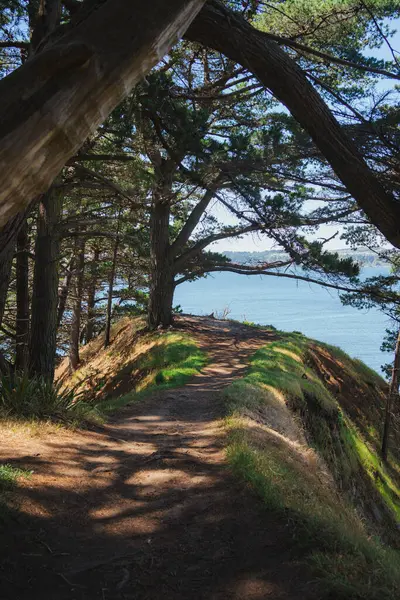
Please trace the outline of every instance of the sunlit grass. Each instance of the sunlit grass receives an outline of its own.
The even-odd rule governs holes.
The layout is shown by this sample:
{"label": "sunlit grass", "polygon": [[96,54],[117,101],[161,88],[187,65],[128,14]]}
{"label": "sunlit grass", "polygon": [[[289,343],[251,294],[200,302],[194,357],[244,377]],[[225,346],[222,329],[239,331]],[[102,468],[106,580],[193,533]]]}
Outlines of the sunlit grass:
{"label": "sunlit grass", "polygon": [[392,479],[378,456],[374,453],[363,439],[361,435],[351,423],[348,419],[345,419],[346,425],[342,435],[345,436],[356,454],[363,470],[368,476],[389,510],[390,510],[398,524],[400,524],[400,489]]}
{"label": "sunlit grass", "polygon": [[[294,415],[299,416],[308,436],[308,440],[326,461],[337,480],[356,484],[361,472],[365,473],[372,489],[397,519],[399,514],[400,492],[376,455],[341,409],[338,403],[318,376],[306,363],[309,340],[298,334],[282,334],[282,339],[260,349],[251,360],[248,374],[241,380],[233,383],[225,392],[227,413],[226,426],[229,433],[227,455],[234,472],[254,489],[268,508],[290,524],[294,545],[305,551],[307,567],[314,569],[316,578],[320,581],[319,598],[362,598],[370,600],[397,599],[400,582],[400,557],[398,552],[385,547],[375,539],[371,539],[349,501],[339,495],[332,479],[326,476],[323,465],[313,454],[309,454],[300,433],[296,434],[296,421]],[[335,358],[359,380],[371,384],[382,384],[381,378],[358,361],[354,361],[336,348],[329,348]],[[288,418],[288,406],[295,412]]]}
{"label": "sunlit grass", "polygon": [[207,362],[206,354],[201,350],[193,339],[186,335],[178,333],[163,333],[154,345],[149,348],[147,352],[140,356],[129,368],[141,375],[134,390],[116,399],[103,401],[97,405],[102,412],[109,412],[143,397],[152,391],[179,387],[183,385],[195,375],[199,373]]}
{"label": "sunlit grass", "polygon": [[6,501],[6,495],[13,490],[18,483],[18,480],[22,478],[29,478],[33,472],[18,468],[6,463],[7,464],[0,464],[0,522],[4,520],[5,521],[9,518],[10,510]]}
{"label": "sunlit grass", "polygon": [[32,473],[29,471],[17,468],[9,464],[0,464],[0,492],[12,488],[20,477],[29,477]]}

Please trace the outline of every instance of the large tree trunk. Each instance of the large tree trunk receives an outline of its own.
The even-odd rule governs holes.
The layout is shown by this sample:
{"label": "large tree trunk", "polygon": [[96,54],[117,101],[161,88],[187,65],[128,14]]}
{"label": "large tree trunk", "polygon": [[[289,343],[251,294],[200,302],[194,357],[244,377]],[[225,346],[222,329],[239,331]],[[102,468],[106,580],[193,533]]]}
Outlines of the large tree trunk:
{"label": "large tree trunk", "polygon": [[95,318],[95,309],[96,295],[98,275],[98,263],[100,255],[100,250],[97,246],[94,250],[93,256],[90,267],[90,279],[88,287],[87,304],[87,320],[85,338],[85,342],[88,343],[93,339]]}
{"label": "large tree trunk", "polygon": [[76,272],[74,277],[73,298],[72,317],[70,337],[69,360],[70,368],[71,372],[77,369],[80,361],[79,350],[81,315],[81,308],[83,289],[85,257],[85,238],[76,238]]}
{"label": "large tree trunk", "polygon": [[28,225],[26,221],[20,230],[17,239],[16,276],[16,302],[17,306],[16,325],[16,349],[15,366],[16,370],[22,371],[26,369],[28,365],[29,327],[29,244]]}
{"label": "large tree trunk", "polygon": [[35,261],[32,303],[31,331],[29,360],[30,370],[33,374],[38,375],[52,381],[54,376],[56,350],[58,290],[59,276],[59,262],[60,241],[57,227],[60,217],[62,202],[62,195],[57,191],[51,190],[44,197],[39,206],[37,226],[37,236],[35,246]]}
{"label": "large tree trunk", "polygon": [[169,200],[163,202],[156,194],[153,202],[150,227],[151,267],[149,299],[148,314],[148,327],[153,330],[159,326],[166,327],[172,324],[172,311],[174,288],[174,275],[170,257],[169,234],[169,227],[170,209]]}
{"label": "large tree trunk", "polygon": [[382,446],[381,451],[383,460],[387,462],[390,436],[390,427],[392,415],[392,409],[393,401],[399,398],[399,381],[400,359],[400,330],[399,330],[396,343],[394,360],[390,385],[385,408],[385,417],[382,441]]}
{"label": "large tree trunk", "polygon": [[204,0],[149,0],[146,4],[139,0],[89,0],[83,4],[68,26],[62,26],[42,42],[43,48],[22,66],[0,82],[0,226],[22,209],[38,194],[46,191],[67,160],[75,154],[85,140],[107,117],[114,108],[128,95],[132,88],[168,51],[183,34],[203,4]]}
{"label": "large tree trunk", "polygon": [[221,52],[247,69],[286,106],[299,123],[304,127],[343,183],[372,222],[393,245],[400,248],[400,203],[388,194],[362,158],[353,142],[336,120],[322,98],[308,81],[304,72],[278,45],[248,23],[240,14],[232,12],[218,0],[209,0],[185,34],[185,38],[203,44]]}

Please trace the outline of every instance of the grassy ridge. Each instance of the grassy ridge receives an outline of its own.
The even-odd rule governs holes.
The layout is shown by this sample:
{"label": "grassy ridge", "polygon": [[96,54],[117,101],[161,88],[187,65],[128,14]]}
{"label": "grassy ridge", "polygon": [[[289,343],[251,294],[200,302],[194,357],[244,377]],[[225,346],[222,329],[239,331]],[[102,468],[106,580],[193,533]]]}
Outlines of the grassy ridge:
{"label": "grassy ridge", "polygon": [[[228,416],[227,425],[229,431],[228,458],[235,472],[260,495],[269,509],[278,513],[289,522],[293,530],[295,547],[301,547],[308,555],[307,562],[313,566],[321,583],[320,598],[363,598],[372,600],[397,598],[400,584],[400,558],[398,552],[383,546],[379,541],[370,539],[360,519],[348,501],[338,494],[336,482],[343,487],[360,484],[361,489],[372,496],[395,520],[399,517],[400,498],[399,489],[355,425],[340,407],[337,400],[310,365],[307,354],[314,343],[298,334],[282,334],[282,339],[272,343],[256,352],[251,361],[249,372],[242,380],[233,383],[225,392]],[[379,376],[358,362],[340,354],[335,360],[351,361],[347,366],[361,383],[366,376],[377,383]],[[335,477],[336,484],[326,471],[326,463]]]}
{"label": "grassy ridge", "polygon": [[207,362],[206,354],[200,349],[195,341],[188,335],[175,332],[171,333],[153,334],[154,344],[136,358],[136,360],[129,364],[129,369],[137,374],[137,383],[134,390],[115,399],[103,401],[97,405],[100,410],[107,413],[127,404],[140,399],[152,391],[182,386],[192,377],[201,371]]}

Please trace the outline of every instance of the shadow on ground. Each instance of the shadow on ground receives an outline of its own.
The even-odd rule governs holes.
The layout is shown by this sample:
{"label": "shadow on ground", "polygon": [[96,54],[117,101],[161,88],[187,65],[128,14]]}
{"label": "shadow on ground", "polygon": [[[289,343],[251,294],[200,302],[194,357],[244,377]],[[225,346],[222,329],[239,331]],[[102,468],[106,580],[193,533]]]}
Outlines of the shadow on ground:
{"label": "shadow on ground", "polygon": [[126,407],[101,431],[59,432],[35,442],[24,442],[12,450],[5,445],[0,460],[34,470],[33,477],[22,484],[2,528],[1,563],[2,600],[45,600],[194,599],[259,600],[267,598],[303,599],[316,597],[297,550],[293,556],[291,527],[267,512],[258,499],[234,480],[226,467],[223,451],[222,408],[219,391],[244,372],[247,357],[270,338],[270,333],[259,333],[239,339],[239,348],[232,347],[233,330],[227,326],[226,336],[220,330],[200,332],[200,343],[212,354],[212,360],[203,373],[183,388],[156,393],[140,404]]}

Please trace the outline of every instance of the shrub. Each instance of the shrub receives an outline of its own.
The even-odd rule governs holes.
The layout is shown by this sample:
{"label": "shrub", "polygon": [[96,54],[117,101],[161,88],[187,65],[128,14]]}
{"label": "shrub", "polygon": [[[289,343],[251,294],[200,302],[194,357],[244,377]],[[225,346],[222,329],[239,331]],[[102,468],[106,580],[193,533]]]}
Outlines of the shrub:
{"label": "shrub", "polygon": [[0,411],[4,417],[15,417],[44,419],[48,418],[63,419],[67,418],[71,420],[76,419],[80,420],[94,410],[76,397],[75,389],[62,389],[61,384],[56,384],[36,376],[31,377],[25,372],[3,374],[0,378]]}

